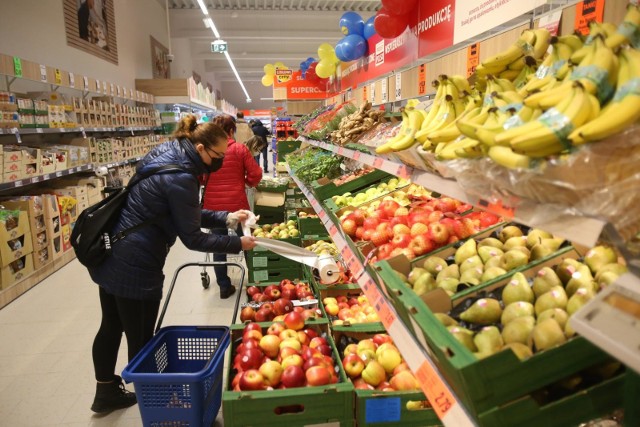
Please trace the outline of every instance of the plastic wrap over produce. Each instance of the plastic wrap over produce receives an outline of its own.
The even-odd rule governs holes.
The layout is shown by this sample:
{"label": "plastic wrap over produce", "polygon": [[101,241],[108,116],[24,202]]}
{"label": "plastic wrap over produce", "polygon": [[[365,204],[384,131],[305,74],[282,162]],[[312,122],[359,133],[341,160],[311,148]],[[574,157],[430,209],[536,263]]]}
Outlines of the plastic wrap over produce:
{"label": "plastic wrap over produce", "polygon": [[544,223],[547,215],[578,215],[596,217],[610,222],[627,243],[640,229],[640,150],[640,126],[636,125],[624,132],[602,141],[583,145],[571,154],[541,161],[534,167],[528,170],[514,170],[503,167],[486,158],[478,159],[462,159],[444,162],[442,170],[456,178],[460,184],[470,196],[488,200],[498,198],[516,208],[525,203],[530,205],[539,204],[555,205],[556,210],[549,206],[540,206],[535,213],[540,218],[528,218],[534,223]]}

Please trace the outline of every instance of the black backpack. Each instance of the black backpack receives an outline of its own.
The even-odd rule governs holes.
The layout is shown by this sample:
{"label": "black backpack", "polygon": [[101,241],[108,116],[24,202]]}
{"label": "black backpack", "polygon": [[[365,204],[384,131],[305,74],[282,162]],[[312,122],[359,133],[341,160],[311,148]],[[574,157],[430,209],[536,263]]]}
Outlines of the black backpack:
{"label": "black backpack", "polygon": [[143,174],[136,174],[126,187],[120,188],[98,203],[82,211],[77,220],[71,234],[71,244],[80,263],[89,268],[94,268],[100,265],[111,252],[113,244],[140,228],[158,221],[160,217],[150,219],[112,235],[110,233],[117,220],[132,187],[144,179],[156,173],[163,171],[177,171],[185,170],[174,164],[169,164],[152,169]]}

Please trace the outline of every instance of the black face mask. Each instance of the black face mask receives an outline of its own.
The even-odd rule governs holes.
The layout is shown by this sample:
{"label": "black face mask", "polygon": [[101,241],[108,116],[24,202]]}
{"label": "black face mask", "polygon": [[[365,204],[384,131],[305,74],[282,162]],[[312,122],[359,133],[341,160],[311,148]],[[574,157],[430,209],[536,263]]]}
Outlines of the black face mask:
{"label": "black face mask", "polygon": [[211,173],[218,171],[223,165],[223,158],[211,158],[211,164],[207,166],[208,171]]}

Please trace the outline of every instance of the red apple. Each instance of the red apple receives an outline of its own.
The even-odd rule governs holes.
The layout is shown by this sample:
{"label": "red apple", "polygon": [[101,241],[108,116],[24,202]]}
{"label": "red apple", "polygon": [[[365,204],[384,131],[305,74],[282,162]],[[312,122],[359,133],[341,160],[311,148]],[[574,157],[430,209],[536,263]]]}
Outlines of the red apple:
{"label": "red apple", "polygon": [[304,346],[306,347],[302,349],[302,356],[305,361],[310,359],[314,357],[314,355],[322,355],[318,349],[309,347],[310,346]]}
{"label": "red apple", "polygon": [[374,390],[375,388],[371,385],[365,382],[363,378],[362,379],[361,377],[354,380],[353,383],[355,389],[368,390]]}
{"label": "red apple", "polygon": [[246,342],[247,340],[252,339],[259,341],[263,336],[262,332],[257,330],[251,329],[253,330],[244,331],[243,334],[242,338],[242,342]]}
{"label": "red apple", "polygon": [[286,329],[283,323],[275,322],[269,326],[267,330],[267,334],[274,335],[280,335],[280,333]]}
{"label": "red apple", "polygon": [[355,237],[358,240],[362,240],[363,236],[363,235],[365,231],[364,227],[360,226],[356,228]]}
{"label": "red apple", "polygon": [[332,352],[332,349],[330,345],[326,344],[322,344],[316,347],[323,355],[331,356]]}
{"label": "red apple", "polygon": [[280,354],[279,352],[278,358],[280,362],[286,358],[287,357],[294,354],[299,354],[299,351],[292,347],[281,347],[280,350]]}
{"label": "red apple", "polygon": [[393,200],[385,200],[380,203],[378,210],[382,211],[387,217],[394,217],[396,210],[401,207],[398,203]]}
{"label": "red apple", "polygon": [[295,349],[296,349],[299,353],[301,349],[301,345],[300,342],[296,339],[284,339],[286,340],[282,340],[280,344],[280,348],[289,347],[291,347]]}
{"label": "red apple", "polygon": [[412,239],[412,237],[408,234],[397,234],[392,238],[391,243],[397,248],[406,248],[411,243]]}
{"label": "red apple", "polygon": [[365,366],[364,363],[357,354],[350,353],[343,358],[342,363],[346,374],[351,378],[355,378],[359,377],[361,373]]}
{"label": "red apple", "polygon": [[259,371],[262,375],[265,383],[269,386],[273,387],[277,387],[279,385],[283,369],[281,364],[273,360],[269,360],[260,366]]}
{"label": "red apple", "polygon": [[327,367],[327,363],[326,362],[323,358],[319,357],[311,357],[304,362],[303,369],[305,371],[307,371],[310,367],[315,366],[320,366]]}
{"label": "red apple", "polygon": [[402,215],[400,216],[394,216],[394,217],[390,219],[389,224],[392,228],[396,226],[397,225],[403,225],[408,227],[409,225],[408,215]]}
{"label": "red apple", "polygon": [[320,346],[321,345],[326,345],[328,344],[326,339],[323,337],[317,336],[313,338],[312,338],[309,344],[309,347],[312,348],[316,348]]}
{"label": "red apple", "polygon": [[246,371],[250,369],[258,369],[262,363],[264,356],[263,352],[259,349],[255,348],[250,348],[252,349],[247,349],[242,353],[242,357],[240,359],[240,366],[242,370]]}
{"label": "red apple", "polygon": [[256,286],[249,286],[246,291],[249,297],[253,297],[255,294],[260,292],[260,289]]}
{"label": "red apple", "polygon": [[345,219],[345,220],[341,222],[341,226],[347,235],[351,236],[355,236],[357,226],[356,222],[352,219]]}
{"label": "red apple", "polygon": [[441,244],[445,243],[449,237],[449,233],[446,227],[440,223],[436,222],[429,225],[429,235],[432,240],[436,243]]}
{"label": "red apple", "polygon": [[402,224],[398,224],[393,226],[392,231],[394,235],[394,236],[406,234],[410,234],[411,233],[411,229],[406,225]]}
{"label": "red apple", "polygon": [[364,219],[363,226],[365,230],[373,230],[378,226],[379,222],[378,218],[368,217]]}
{"label": "red apple", "polygon": [[343,354],[345,357],[350,354],[356,354],[357,356],[357,344],[353,343],[349,344],[348,344],[343,351]]}
{"label": "red apple", "polygon": [[270,309],[261,307],[256,313],[255,316],[255,320],[258,322],[267,322],[272,320],[275,316],[274,312]]}
{"label": "red apple", "polygon": [[374,389],[382,391],[389,391],[393,390],[390,385],[389,382],[385,381],[383,381]]}
{"label": "red apple", "polygon": [[237,386],[241,377],[242,372],[238,372],[234,377],[231,383],[231,387],[233,388]]}
{"label": "red apple", "polygon": [[390,335],[389,335],[385,333],[376,333],[372,338],[372,340],[376,346],[380,346],[384,343],[393,343],[393,340]]}
{"label": "red apple", "polygon": [[261,390],[265,388],[265,383],[263,375],[260,373],[258,369],[251,369],[242,373],[242,375],[239,380],[239,388],[244,391],[247,390]]}
{"label": "red apple", "polygon": [[416,390],[420,388],[418,382],[410,370],[403,370],[392,376],[390,380],[390,384],[394,389],[399,391]]}
{"label": "red apple", "polygon": [[366,218],[366,212],[361,209],[355,209],[350,216],[356,223],[359,227],[363,225]]}
{"label": "red apple", "polygon": [[301,367],[297,366],[289,366],[285,368],[281,376],[281,382],[285,387],[289,388],[296,387],[300,387],[304,385],[306,380],[304,371]]}
{"label": "red apple", "polygon": [[308,328],[307,328],[303,330],[309,337],[311,339],[312,339],[318,336],[318,334],[315,330]]}
{"label": "red apple", "polygon": [[256,330],[262,332],[262,326],[256,322],[250,322],[245,325],[243,329],[243,333],[248,331],[251,330]]}
{"label": "red apple", "polygon": [[304,365],[304,361],[302,357],[301,356],[297,354],[293,354],[293,355],[288,356],[282,360],[281,364],[282,364],[283,369],[285,369],[289,366],[297,366],[301,367]]}
{"label": "red apple", "polygon": [[299,313],[300,313],[304,312],[305,308],[302,306],[294,306],[294,307],[293,311]]}
{"label": "red apple", "polygon": [[293,311],[293,304],[291,300],[284,298],[279,298],[274,304],[274,311],[276,315],[284,315],[292,311]]}
{"label": "red apple", "polygon": [[305,373],[307,384],[311,386],[319,386],[329,384],[331,381],[331,375],[327,367],[321,366],[311,366]]}
{"label": "red apple", "polygon": [[294,312],[290,312],[284,317],[284,322],[287,328],[292,329],[296,331],[304,329],[305,324],[304,319],[301,314]]}
{"label": "red apple", "polygon": [[309,342],[310,344],[310,339],[308,335],[302,331],[297,331],[297,338],[299,342],[300,342],[302,346],[308,346]]}
{"label": "red apple", "polygon": [[267,357],[274,358],[279,354],[281,340],[278,336],[270,334],[266,334],[268,335],[263,336],[259,343],[260,348],[264,353]]}
{"label": "red apple", "polygon": [[429,224],[434,223],[436,223],[441,220],[444,216],[444,215],[441,211],[435,210],[429,214],[428,218],[428,222]]}
{"label": "red apple", "polygon": [[286,288],[281,291],[281,298],[284,299],[291,300],[296,299],[296,292],[295,288]]}
{"label": "red apple", "polygon": [[406,362],[402,362],[393,370],[392,375],[396,375],[400,372],[404,370],[409,370],[409,367],[407,363]]}
{"label": "red apple", "polygon": [[301,314],[304,320],[312,319],[322,317],[322,313],[320,309],[316,308],[317,309],[305,309]]}
{"label": "red apple", "polygon": [[371,241],[374,233],[375,234],[376,233],[375,230],[366,230],[362,233],[362,237],[361,240],[366,241]]}
{"label": "red apple", "polygon": [[412,250],[416,256],[420,256],[430,252],[435,249],[435,243],[425,234],[415,236],[408,246],[408,248]]}
{"label": "red apple", "polygon": [[255,311],[252,307],[248,306],[246,306],[241,310],[240,317],[241,322],[254,321],[255,317]]}

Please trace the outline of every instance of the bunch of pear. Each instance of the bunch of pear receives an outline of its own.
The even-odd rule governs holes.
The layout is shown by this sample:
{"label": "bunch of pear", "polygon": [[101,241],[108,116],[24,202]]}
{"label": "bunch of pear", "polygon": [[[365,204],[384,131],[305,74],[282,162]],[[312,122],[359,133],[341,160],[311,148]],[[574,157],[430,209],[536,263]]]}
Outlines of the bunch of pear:
{"label": "bunch of pear", "polygon": [[404,187],[410,183],[410,181],[403,178],[397,178],[393,177],[387,182],[380,183],[374,187],[371,187],[366,190],[353,195],[351,192],[347,192],[341,195],[337,195],[332,197],[335,204],[339,207],[352,206],[356,207],[365,203],[394,191],[399,188]]}
{"label": "bunch of pear", "polygon": [[423,262],[416,265],[404,281],[419,297],[436,288],[441,288],[451,296],[457,292],[459,285],[470,286],[476,286],[505,275],[510,271],[523,267],[531,262],[548,256],[557,251],[564,241],[543,230],[532,229],[525,235],[520,227],[512,225],[503,228],[496,237],[489,237],[479,240],[469,239],[458,248],[453,257],[455,262],[449,265],[445,259],[435,255],[427,257]]}
{"label": "bunch of pear", "polygon": [[321,241],[317,241],[311,245],[305,247],[305,249],[315,253],[320,256],[326,255],[337,256],[338,252],[337,246],[332,242]]}
{"label": "bunch of pear", "polygon": [[477,300],[458,316],[460,321],[465,322],[470,328],[464,327],[447,314],[437,314],[438,319],[444,324],[454,337],[479,358],[487,357],[506,348],[510,348],[521,360],[531,357],[533,353],[561,345],[576,334],[567,320],[591,299],[597,292],[615,281],[617,277],[627,271],[625,266],[619,263],[617,255],[613,249],[603,246],[597,246],[589,251],[581,262],[571,258],[566,258],[553,267],[544,267],[537,271],[530,282],[522,272],[515,273],[507,284],[493,294],[501,294],[500,299],[488,297]]}

